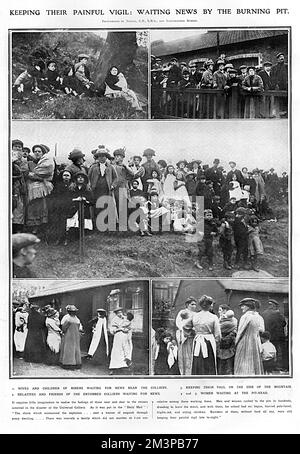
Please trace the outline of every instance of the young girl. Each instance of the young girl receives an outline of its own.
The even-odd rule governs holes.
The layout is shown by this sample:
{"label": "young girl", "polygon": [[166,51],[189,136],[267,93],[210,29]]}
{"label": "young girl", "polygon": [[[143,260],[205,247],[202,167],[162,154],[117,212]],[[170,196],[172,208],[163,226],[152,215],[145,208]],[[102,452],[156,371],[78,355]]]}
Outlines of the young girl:
{"label": "young girl", "polygon": [[193,205],[192,204],[185,186],[185,178],[184,173],[182,170],[178,170],[176,174],[176,179],[174,183],[175,195],[175,199],[182,202],[189,208]]}
{"label": "young girl", "polygon": [[248,248],[250,256],[251,266],[253,270],[258,272],[259,270],[257,266],[257,263],[258,255],[263,255],[264,252],[263,245],[260,238],[259,233],[259,222],[257,217],[252,215],[249,219],[248,226]]}
{"label": "young girl", "polygon": [[[71,229],[76,229],[78,232],[79,226],[79,204],[82,203],[84,204],[84,229],[93,230],[93,225],[91,211],[91,206],[93,202],[92,192],[88,187],[88,177],[84,172],[80,171],[74,175],[75,182],[70,185],[70,193],[72,197],[72,203],[68,215],[66,228],[67,232]],[[66,245],[67,239],[65,243]]]}
{"label": "young girl", "polygon": [[142,108],[134,91],[128,88],[127,82],[123,74],[119,70],[116,66],[112,66],[109,70],[105,79],[105,91],[104,95],[108,97],[122,97],[128,101],[134,109],[138,111],[142,111]]}
{"label": "young girl", "polygon": [[160,334],[158,341],[158,345],[156,351],[154,370],[154,375],[180,375],[177,358],[178,354],[178,350],[176,342],[171,334],[167,332],[164,332]]}
{"label": "young girl", "polygon": [[162,185],[159,178],[158,172],[155,170],[154,169],[151,173],[151,178],[149,179],[147,179],[147,186],[148,184],[147,191],[147,192],[149,196],[152,191],[156,191],[158,194],[159,203],[160,202],[162,202],[163,198],[163,192]]}
{"label": "young girl", "polygon": [[163,184],[164,198],[167,199],[171,200],[175,200],[175,191],[174,184],[176,180],[175,171],[175,167],[171,164],[169,164],[166,169],[165,179]]}

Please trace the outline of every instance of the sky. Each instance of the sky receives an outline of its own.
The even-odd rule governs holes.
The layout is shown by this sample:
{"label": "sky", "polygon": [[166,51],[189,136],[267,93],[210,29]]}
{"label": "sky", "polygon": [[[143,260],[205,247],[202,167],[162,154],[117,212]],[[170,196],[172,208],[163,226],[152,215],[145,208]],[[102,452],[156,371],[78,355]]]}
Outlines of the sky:
{"label": "sky", "polygon": [[12,121],[12,139],[18,138],[24,142],[24,146],[31,147],[35,144],[42,143],[48,145],[53,153],[57,143],[57,163],[68,162],[67,157],[74,147],[78,147],[85,153],[88,164],[93,162],[91,151],[99,145],[104,145],[112,152],[117,148],[126,146],[126,159],[136,154],[142,155],[145,148],[153,148],[156,152],[156,160],[164,159],[169,163],[176,163],[181,157],[188,160],[201,159],[204,163],[211,164],[214,158],[219,158],[221,164],[227,169],[229,160],[235,160],[239,168],[245,166],[251,169],[258,167],[262,169],[268,169],[273,166],[277,172],[288,171],[289,167],[288,120],[258,120],[246,121],[242,120],[188,121],[83,121],[54,121]]}
{"label": "sky", "polygon": [[162,40],[166,42],[184,38],[201,34],[205,33],[208,31],[206,29],[202,29],[196,28],[198,29],[180,30],[162,30],[164,29],[151,30],[151,42],[158,40]]}

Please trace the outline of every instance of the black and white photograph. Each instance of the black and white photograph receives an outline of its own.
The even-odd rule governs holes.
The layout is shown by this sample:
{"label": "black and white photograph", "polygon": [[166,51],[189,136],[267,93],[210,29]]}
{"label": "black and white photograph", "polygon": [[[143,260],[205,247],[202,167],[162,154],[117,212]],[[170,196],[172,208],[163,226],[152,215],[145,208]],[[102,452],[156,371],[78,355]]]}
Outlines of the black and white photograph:
{"label": "black and white photograph", "polygon": [[289,152],[288,119],[275,122],[217,122],[188,122],[183,124],[175,122],[140,122],[138,133],[133,122],[13,122],[11,132],[12,144],[12,257],[14,278],[71,279],[158,277],[285,277],[289,275]]}
{"label": "black and white photograph", "polygon": [[11,36],[11,107],[13,119],[131,119],[135,120],[148,118],[148,30],[119,31],[98,29],[93,31],[12,31]]}
{"label": "black and white photograph", "polygon": [[289,279],[221,279],[152,280],[152,291],[151,373],[155,375],[178,376],[286,376],[291,373],[289,351],[290,333]]}
{"label": "black and white photograph", "polygon": [[12,284],[11,328],[12,377],[64,377],[73,378],[90,377],[147,375],[149,370],[149,350],[148,346],[149,332],[148,314],[149,310],[149,282],[145,280],[97,280],[61,280],[57,281],[37,280],[14,280]]}
{"label": "black and white photograph", "polygon": [[173,29],[151,30],[151,119],[275,119],[288,117],[289,61],[289,29],[253,29],[246,28],[221,30],[207,29]]}

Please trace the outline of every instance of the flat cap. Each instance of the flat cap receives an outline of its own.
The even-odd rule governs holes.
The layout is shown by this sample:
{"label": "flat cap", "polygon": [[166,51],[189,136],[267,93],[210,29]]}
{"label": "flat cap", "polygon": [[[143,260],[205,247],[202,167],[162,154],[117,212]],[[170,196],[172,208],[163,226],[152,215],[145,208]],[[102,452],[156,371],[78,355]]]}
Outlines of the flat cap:
{"label": "flat cap", "polygon": [[40,239],[35,235],[28,233],[17,233],[12,235],[12,247],[13,255],[17,252],[21,250],[22,248],[30,246],[36,244],[40,243]]}

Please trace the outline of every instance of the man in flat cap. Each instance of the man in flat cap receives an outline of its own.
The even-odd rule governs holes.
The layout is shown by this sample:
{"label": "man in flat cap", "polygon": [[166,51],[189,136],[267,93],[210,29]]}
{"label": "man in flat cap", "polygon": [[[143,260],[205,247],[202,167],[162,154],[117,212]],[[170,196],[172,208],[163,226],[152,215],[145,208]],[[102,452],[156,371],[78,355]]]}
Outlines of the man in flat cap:
{"label": "man in flat cap", "polygon": [[285,57],[283,53],[279,52],[276,56],[277,62],[272,68],[271,73],[271,77],[273,82],[274,88],[274,89],[281,90],[287,90],[288,88],[288,66],[285,62]]}
{"label": "man in flat cap", "polygon": [[35,247],[40,241],[35,235],[26,233],[12,234],[12,249],[13,271],[13,278],[35,278],[36,276],[29,267],[34,261],[36,255],[36,251]]}
{"label": "man in flat cap", "polygon": [[279,308],[280,306],[277,300],[273,299],[268,299],[268,307],[262,314],[265,324],[265,330],[270,333],[270,340],[276,348],[277,354],[277,368],[283,368],[288,369],[287,339],[286,338],[285,331],[286,321],[284,315],[281,313]]}
{"label": "man in flat cap", "polygon": [[167,87],[173,88],[177,87],[179,82],[182,78],[182,72],[179,66],[179,64],[177,58],[172,58],[170,61],[170,65],[167,83]]}
{"label": "man in flat cap", "polygon": [[90,57],[86,54],[83,53],[78,55],[78,61],[74,66],[75,77],[77,78],[80,83],[79,86],[78,94],[81,96],[86,95],[90,95],[94,89],[94,83],[90,78],[90,71],[87,65],[89,58]]}
{"label": "man in flat cap", "polygon": [[213,87],[213,71],[214,65],[213,60],[210,59],[205,62],[205,66],[206,70],[204,72],[202,76],[200,87],[204,89],[208,89]]}
{"label": "man in flat cap", "polygon": [[145,172],[142,178],[143,190],[146,194],[147,188],[147,180],[151,178],[152,178],[152,173],[154,169],[158,174],[160,176],[161,174],[159,166],[155,161],[153,158],[155,156],[155,152],[152,148],[148,148],[144,150],[143,155],[146,159],[146,162],[143,163],[142,166],[145,170]]}
{"label": "man in flat cap", "polygon": [[271,70],[273,65],[272,64],[270,61],[265,61],[263,64],[263,69],[259,72],[259,76],[262,78],[265,92],[266,91],[274,89],[273,80],[272,81]]}

